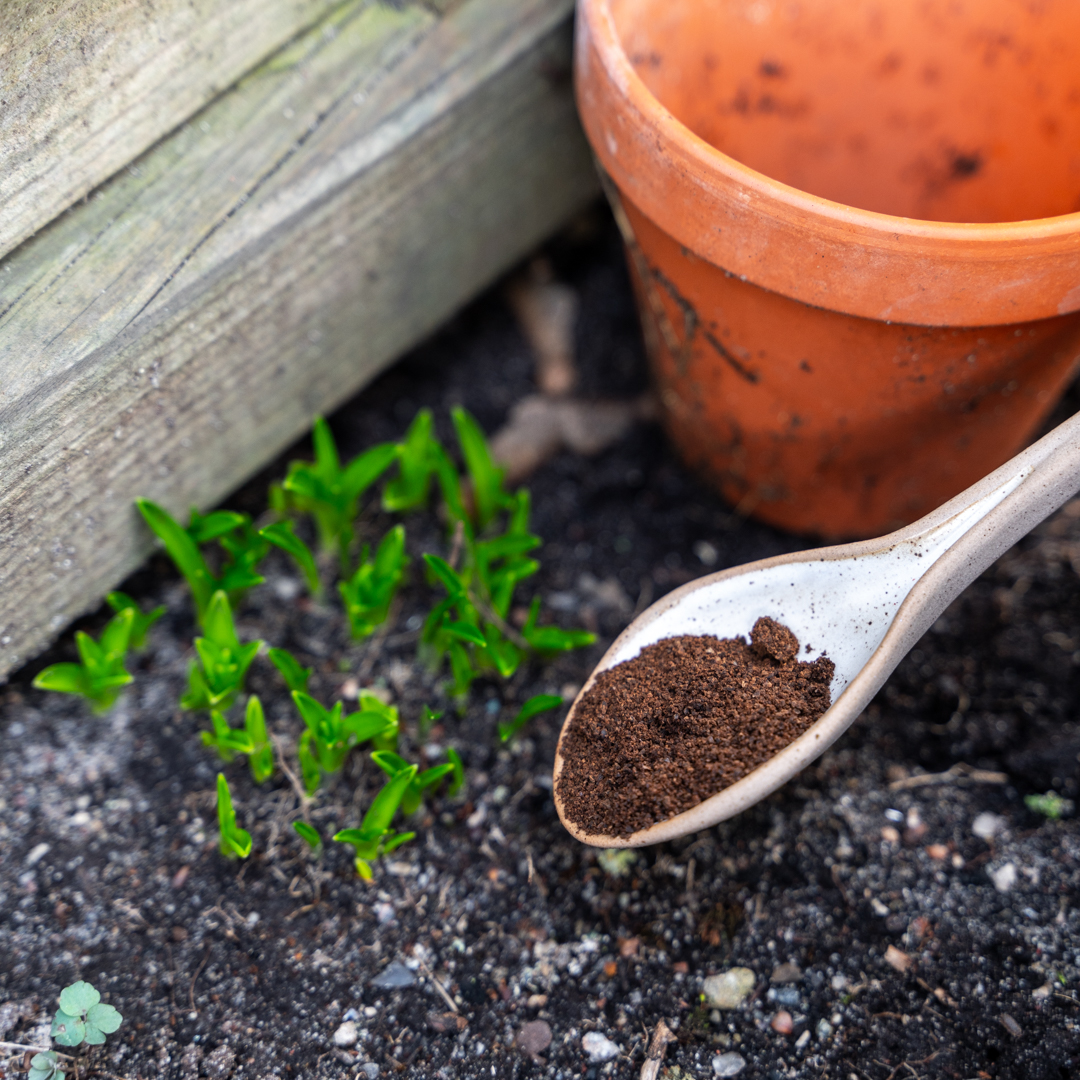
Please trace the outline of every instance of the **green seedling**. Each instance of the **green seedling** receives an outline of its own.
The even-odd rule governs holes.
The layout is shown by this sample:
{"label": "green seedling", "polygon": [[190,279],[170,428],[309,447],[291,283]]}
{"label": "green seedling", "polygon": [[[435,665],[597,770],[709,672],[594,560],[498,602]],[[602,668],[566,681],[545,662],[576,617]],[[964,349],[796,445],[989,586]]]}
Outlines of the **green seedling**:
{"label": "green seedling", "polygon": [[413,768],[413,778],[403,794],[400,804],[401,811],[407,816],[416,812],[421,806],[425,792],[433,788],[454,771],[453,762],[428,768],[422,772],[418,772],[397,754],[389,751],[377,751],[371,755],[373,761],[392,779],[405,769]]}
{"label": "green seedling", "polygon": [[309,680],[313,672],[312,668],[304,668],[286,649],[270,648],[267,655],[284,679],[290,692],[298,691],[303,693],[307,693]]}
{"label": "green seedling", "polygon": [[563,700],[561,696],[540,694],[532,697],[525,702],[512,721],[499,724],[498,729],[500,740],[505,743],[517,735],[532,717],[561,705]]}
{"label": "green seedling", "polygon": [[248,699],[245,715],[245,726],[241,729],[231,727],[221,712],[215,709],[210,713],[213,730],[202,732],[201,738],[204,745],[214,747],[223,761],[229,763],[239,754],[247,755],[253,779],[258,785],[271,777],[274,768],[273,749],[268,737],[264,712],[260,699],[255,694]]}
{"label": "green seedling", "polygon": [[422,708],[421,714],[418,723],[418,733],[421,741],[427,740],[434,724],[441,719],[444,714],[443,709],[435,713],[426,703]]}
{"label": "green seedling", "polygon": [[236,817],[228,784],[223,774],[219,773],[217,777],[217,806],[220,834],[220,848],[223,854],[230,858],[246,858],[250,853],[252,845],[251,834],[236,825]]}
{"label": "green seedling", "polygon": [[564,630],[558,627],[548,626],[541,627],[537,625],[540,611],[540,600],[537,596],[531,603],[527,619],[522,629],[522,635],[532,649],[539,655],[546,658],[565,651],[588,646],[595,642],[597,636],[589,631],[579,630]]}
{"label": "green seedling", "polygon": [[403,526],[397,525],[386,534],[373,558],[369,558],[366,544],[361,557],[361,563],[351,578],[339,585],[353,640],[361,640],[370,635],[387,617],[390,605],[404,575],[405,568],[409,560],[405,554],[405,532]]}
{"label": "green seedling", "polygon": [[314,597],[321,597],[322,587],[314,557],[310,549],[304,541],[296,535],[291,522],[277,522],[259,531],[259,536],[290,555],[302,572],[310,594]]}
{"label": "green seedling", "polygon": [[59,1057],[55,1051],[46,1051],[34,1055],[31,1059],[28,1075],[28,1080],[64,1080],[66,1074],[60,1066]]}
{"label": "green seedling", "polygon": [[[238,601],[246,590],[264,580],[254,569],[267,551],[267,543],[254,531],[249,515],[220,510],[202,517],[193,509],[189,526],[186,530],[163,508],[147,499],[137,499],[136,504],[146,523],[163,543],[168,554],[191,588],[199,624],[204,625],[208,607],[215,592],[223,590],[233,602]],[[212,572],[200,549],[200,544],[216,539],[227,554],[220,577]]]}
{"label": "green seedling", "polygon": [[381,749],[393,749],[396,745],[399,725],[397,709],[384,704],[372,695],[360,695],[358,712],[345,715],[343,702],[338,700],[330,710],[304,692],[294,691],[292,697],[307,727],[298,744],[298,755],[306,791],[311,796],[318,788],[322,773],[334,774],[340,771],[348,754],[353,747],[369,741]]}
{"label": "green seedling", "polygon": [[231,607],[224,591],[218,590],[210,599],[203,621],[205,636],[196,638],[195,644],[198,660],[192,662],[189,672],[189,690],[180,700],[181,708],[188,710],[213,709],[225,711],[232,705],[243,686],[247,671],[263,643],[258,640],[241,646],[236,634]]}
{"label": "green seedling", "polygon": [[1025,804],[1027,808],[1046,817],[1051,820],[1056,820],[1072,812],[1074,808],[1074,802],[1061,796],[1056,792],[1051,790],[1043,794],[1030,794],[1025,797]]}
{"label": "green seedling", "polygon": [[59,1008],[53,1020],[50,1034],[61,1046],[74,1047],[82,1044],[99,1045],[105,1043],[107,1035],[115,1032],[122,1023],[122,1016],[113,1006],[101,1003],[100,993],[89,982],[79,981],[63,989],[59,997]]}
{"label": "green seedling", "polygon": [[605,849],[599,853],[597,860],[602,869],[609,875],[615,878],[620,878],[629,876],[632,867],[638,858],[638,854],[631,849]]}
{"label": "green seedling", "polygon": [[456,796],[464,786],[465,782],[465,774],[463,762],[459,754],[453,747],[447,749],[446,753],[452,767],[452,778],[447,792],[450,797]]}
{"label": "green seedling", "polygon": [[424,408],[417,413],[404,439],[398,446],[398,473],[383,486],[382,505],[384,510],[400,513],[419,508],[427,504],[433,474],[437,475],[445,452],[433,434],[433,423],[431,411]]}
{"label": "green seedling", "polygon": [[145,648],[148,631],[152,626],[167,611],[164,605],[159,606],[148,613],[144,614],[136,601],[123,592],[113,591],[106,595],[106,602],[113,611],[118,614],[129,609],[134,612],[132,627],[129,635],[128,648],[134,651],[140,651]]}
{"label": "green seedling", "polygon": [[108,622],[98,642],[83,631],[76,632],[75,639],[81,663],[68,662],[51,665],[42,670],[32,681],[36,688],[80,695],[88,701],[95,712],[103,712],[113,705],[124,687],[133,681],[133,677],[125,670],[124,663],[136,617],[136,609],[124,608]]}
{"label": "green seedling", "polygon": [[373,878],[371,863],[382,854],[387,854],[415,837],[415,832],[391,833],[390,826],[393,818],[401,803],[406,791],[415,779],[417,766],[409,765],[390,778],[376,797],[358,829],[348,829],[340,831],[332,838],[336,841],[351,844],[355,852],[355,866],[360,877],[368,882]]}
{"label": "green seedling", "polygon": [[318,851],[322,844],[322,840],[318,831],[311,825],[303,821],[294,821],[293,828],[296,832],[309,846],[314,851]]}
{"label": "green seedling", "polygon": [[503,471],[495,466],[482,430],[472,416],[463,408],[457,407],[452,410],[452,418],[461,450],[471,480],[477,530],[483,530],[499,511],[507,507],[510,499],[503,486]]}
{"label": "green seedling", "polygon": [[322,546],[326,550],[338,549],[343,572],[347,567],[350,547],[353,536],[353,523],[357,515],[360,496],[398,457],[398,446],[390,443],[378,444],[342,467],[330,427],[322,417],[316,417],[312,435],[316,459],[314,463],[292,462],[282,488],[285,504],[289,510],[311,515],[315,520]]}

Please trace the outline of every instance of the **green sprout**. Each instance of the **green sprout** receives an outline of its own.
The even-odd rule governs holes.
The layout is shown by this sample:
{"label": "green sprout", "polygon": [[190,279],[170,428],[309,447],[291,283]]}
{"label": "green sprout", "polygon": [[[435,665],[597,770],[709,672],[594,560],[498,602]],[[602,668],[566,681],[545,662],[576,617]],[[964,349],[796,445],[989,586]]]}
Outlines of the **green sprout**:
{"label": "green sprout", "polygon": [[1072,812],[1074,808],[1074,802],[1061,796],[1056,792],[1051,790],[1043,794],[1030,794],[1025,797],[1025,804],[1027,808],[1046,817],[1051,820],[1056,820]]}
{"label": "green sprout", "polygon": [[498,724],[498,733],[501,742],[507,742],[515,736],[528,722],[531,718],[545,711],[556,708],[562,704],[563,700],[561,696],[555,695],[540,694],[532,697],[525,702],[512,721]]}
{"label": "green sprout", "polygon": [[314,463],[292,462],[282,488],[284,506],[293,511],[311,515],[315,520],[323,550],[338,549],[343,572],[347,569],[354,522],[357,515],[360,496],[398,457],[397,445],[389,443],[379,444],[360,455],[343,467],[329,426],[322,417],[316,417],[312,435],[316,459]]}
{"label": "green sprout", "polygon": [[436,712],[431,709],[426,703],[422,708],[421,714],[417,724],[420,740],[423,741],[427,739],[435,723],[441,719],[444,714],[443,710]]}
{"label": "green sprout", "polygon": [[399,726],[397,709],[386,705],[371,695],[360,695],[358,712],[346,715],[340,699],[330,710],[305,692],[294,691],[292,697],[306,726],[297,747],[305,789],[310,796],[318,789],[322,773],[333,774],[340,771],[349,752],[357,745],[370,741],[381,749],[391,749],[396,746]]}
{"label": "green sprout", "polygon": [[232,705],[243,686],[247,671],[263,643],[258,640],[241,646],[237,636],[229,601],[224,591],[218,589],[209,601],[203,621],[205,636],[196,638],[195,645],[198,659],[192,662],[189,672],[189,690],[180,700],[181,707],[186,710],[216,709],[223,712]]}
{"label": "green sprout", "polygon": [[223,774],[219,773],[217,777],[217,806],[220,834],[220,851],[229,858],[246,858],[250,853],[252,845],[251,834],[237,826],[235,813],[228,784]]}
{"label": "green sprout", "polygon": [[277,522],[259,531],[260,537],[282,550],[292,557],[304,576],[309,593],[317,598],[322,596],[322,587],[314,557],[308,545],[294,533],[292,522]]}
{"label": "green sprout", "polygon": [[118,614],[129,609],[134,612],[133,621],[128,642],[128,649],[139,652],[145,647],[148,631],[164,614],[167,608],[162,604],[148,613],[143,613],[135,600],[123,592],[114,591],[107,594],[106,602],[113,611]]}
{"label": "green sprout", "polygon": [[360,565],[350,579],[339,584],[353,640],[361,640],[370,635],[387,617],[390,605],[404,575],[405,568],[409,560],[405,554],[405,530],[400,524],[391,529],[382,540],[373,558],[369,558],[366,544],[362,553]]}
{"label": "green sprout", "polygon": [[133,677],[125,669],[124,665],[137,615],[137,608],[125,607],[110,619],[97,642],[83,631],[76,632],[75,639],[81,663],[68,662],[50,665],[37,674],[32,683],[35,688],[82,695],[96,712],[103,712],[114,704],[124,687],[133,681]]}
{"label": "green sprout", "polygon": [[213,708],[210,713],[213,730],[202,732],[201,738],[204,745],[214,747],[223,761],[229,763],[239,754],[247,755],[253,779],[258,785],[271,777],[274,768],[273,751],[267,732],[263,707],[258,696],[252,695],[248,701],[245,714],[245,726],[241,729],[231,727],[221,712]]}
{"label": "green sprout", "polygon": [[432,476],[437,474],[445,453],[433,434],[433,423],[431,411],[424,408],[417,413],[404,439],[398,446],[398,473],[383,487],[382,504],[384,510],[401,513],[424,506],[428,499]]}
{"label": "green sprout", "polygon": [[322,844],[322,840],[318,831],[312,826],[306,822],[298,820],[293,822],[293,828],[296,832],[309,846],[314,851],[318,851]]}
{"label": "green sprout", "polygon": [[638,853],[631,849],[604,849],[598,855],[598,861],[602,869],[611,877],[620,878],[628,876],[633,865],[638,860]]}
{"label": "green sprout", "polygon": [[400,809],[407,816],[416,812],[421,806],[425,792],[435,787],[447,776],[454,772],[455,766],[452,762],[428,768],[422,772],[418,772],[397,754],[390,751],[376,751],[371,756],[373,761],[392,779],[405,769],[413,768],[413,778],[401,798]]}
{"label": "green sprout", "polygon": [[290,692],[297,691],[306,693],[308,688],[308,682],[313,672],[313,668],[305,668],[285,649],[271,647],[268,651],[268,657],[283,677]]}
{"label": "green sprout", "polygon": [[[227,511],[219,511],[203,516],[192,510],[190,525],[186,530],[164,509],[149,500],[139,498],[136,504],[146,523],[164,544],[166,551],[189,585],[195,605],[198,623],[204,625],[211,600],[217,591],[224,591],[233,602],[238,601],[246,590],[264,580],[254,569],[266,553],[267,545],[253,529],[248,515]],[[226,563],[219,577],[212,572],[199,546],[216,539],[226,552]]]}
{"label": "green sprout", "polygon": [[356,869],[362,879],[370,881],[373,876],[370,864],[382,854],[387,854],[415,837],[415,832],[391,833],[390,824],[417,772],[417,766],[409,765],[391,777],[380,791],[363,819],[360,828],[341,830],[332,838],[336,841],[351,844],[354,848]]}
{"label": "green sprout", "polygon": [[79,981],[63,989],[59,997],[59,1008],[53,1020],[50,1034],[61,1046],[76,1047],[85,1042],[88,1046],[104,1044],[107,1035],[115,1032],[121,1024],[123,1017],[113,1006],[101,1003],[101,995],[89,982]]}

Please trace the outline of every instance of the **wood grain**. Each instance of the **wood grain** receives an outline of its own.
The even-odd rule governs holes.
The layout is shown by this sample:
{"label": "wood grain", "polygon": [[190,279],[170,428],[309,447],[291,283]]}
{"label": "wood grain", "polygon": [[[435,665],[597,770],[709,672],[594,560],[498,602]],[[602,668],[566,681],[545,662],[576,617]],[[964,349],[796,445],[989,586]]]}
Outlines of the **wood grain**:
{"label": "wood grain", "polygon": [[312,415],[340,403],[595,195],[595,176],[574,112],[570,84],[571,0],[468,0],[445,13],[357,0],[241,81],[129,168],[0,264],[0,677],[22,663],[145,558],[151,539],[132,510],[132,499],[145,494],[178,512],[214,504],[310,426]]}
{"label": "wood grain", "polygon": [[68,0],[51,4],[37,0],[6,0],[0,7],[0,234],[0,257],[181,124],[246,72],[339,6],[343,0]]}

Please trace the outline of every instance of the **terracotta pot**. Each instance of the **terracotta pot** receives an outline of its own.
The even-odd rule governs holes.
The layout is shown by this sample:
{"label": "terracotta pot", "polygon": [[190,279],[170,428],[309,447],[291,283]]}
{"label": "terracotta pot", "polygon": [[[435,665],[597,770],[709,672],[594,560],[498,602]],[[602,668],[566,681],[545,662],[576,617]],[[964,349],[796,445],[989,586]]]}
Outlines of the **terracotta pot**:
{"label": "terracotta pot", "polygon": [[605,174],[627,244],[647,340],[670,432],[690,462],[704,467],[739,509],[787,529],[833,537],[881,534],[917,518],[1007,460],[1034,434],[1080,364],[1080,5],[1073,0],[930,0],[917,6],[868,0],[579,0],[576,91],[585,129]]}

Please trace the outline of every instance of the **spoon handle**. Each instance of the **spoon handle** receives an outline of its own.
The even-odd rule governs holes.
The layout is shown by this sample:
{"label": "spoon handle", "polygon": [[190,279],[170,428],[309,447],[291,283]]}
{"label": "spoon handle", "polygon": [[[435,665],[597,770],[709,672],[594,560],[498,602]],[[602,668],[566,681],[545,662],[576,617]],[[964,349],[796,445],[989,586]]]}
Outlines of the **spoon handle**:
{"label": "spoon handle", "polygon": [[960,593],[1008,549],[1080,490],[1080,413],[1076,414],[1000,467],[922,519],[892,535],[904,540],[939,526],[1006,485],[1014,488],[952,544],[919,580],[896,615],[892,629],[894,647],[906,652]]}

